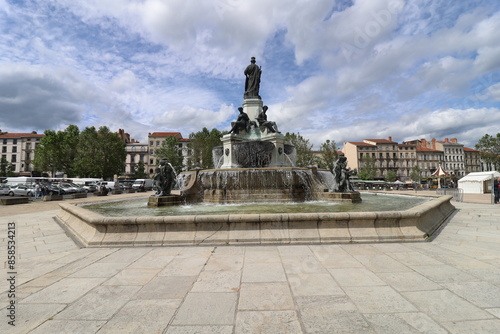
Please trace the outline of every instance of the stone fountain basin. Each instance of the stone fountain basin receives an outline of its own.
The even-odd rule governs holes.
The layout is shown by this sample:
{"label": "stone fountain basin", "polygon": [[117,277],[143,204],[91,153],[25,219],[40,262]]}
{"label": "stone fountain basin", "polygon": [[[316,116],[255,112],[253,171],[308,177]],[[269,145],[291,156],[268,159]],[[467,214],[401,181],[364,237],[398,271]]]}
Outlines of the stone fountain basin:
{"label": "stone fountain basin", "polygon": [[60,210],[55,218],[77,243],[85,247],[161,246],[230,245],[347,243],[352,242],[405,242],[425,241],[437,230],[456,209],[451,203],[452,196],[440,196],[405,211],[373,212],[301,213],[205,215],[148,217],[150,216],[108,217],[69,203],[60,203]]}

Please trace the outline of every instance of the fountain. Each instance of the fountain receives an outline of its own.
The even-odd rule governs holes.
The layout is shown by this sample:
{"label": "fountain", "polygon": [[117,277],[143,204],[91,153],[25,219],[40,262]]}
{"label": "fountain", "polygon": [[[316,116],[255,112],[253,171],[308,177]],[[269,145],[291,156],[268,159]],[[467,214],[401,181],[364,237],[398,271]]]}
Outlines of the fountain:
{"label": "fountain", "polygon": [[[444,196],[424,203],[405,211],[358,212],[259,213],[237,214],[184,215],[107,217],[78,206],[63,203],[56,219],[75,239],[85,246],[142,246],[256,244],[270,244],[344,242],[419,241],[426,240],[445,220],[455,209],[450,203],[452,196]],[[317,200],[339,202],[360,203],[361,199],[359,192],[354,191],[349,181],[350,172],[346,165],[346,157],[340,156],[332,171],[319,170],[315,167],[305,168],[294,167],[295,148],[285,143],[285,136],[279,132],[277,124],[267,119],[267,109],[259,95],[261,69],[252,57],[251,63],[244,71],[246,77],[244,99],[237,118],[231,125],[231,130],[222,139],[222,146],[213,149],[213,159],[216,169],[183,172],[178,177],[182,181],[180,195],[171,194],[171,172],[167,169],[168,161],[159,166],[156,177],[158,193],[149,199],[148,206],[176,205],[183,203],[263,203],[304,202]]]}

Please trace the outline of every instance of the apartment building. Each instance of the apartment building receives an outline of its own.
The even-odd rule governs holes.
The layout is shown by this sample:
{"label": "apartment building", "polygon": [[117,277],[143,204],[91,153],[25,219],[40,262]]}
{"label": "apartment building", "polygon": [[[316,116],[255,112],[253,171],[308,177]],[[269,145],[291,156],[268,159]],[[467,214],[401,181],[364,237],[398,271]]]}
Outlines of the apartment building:
{"label": "apartment building", "polygon": [[3,158],[14,165],[14,169],[13,172],[22,175],[32,176],[30,174],[34,171],[33,162],[35,154],[35,150],[44,134],[39,134],[35,131],[28,133],[14,133],[2,132],[0,129],[1,158]]}
{"label": "apartment building", "polygon": [[149,174],[153,174],[156,166],[158,162],[156,157],[154,155],[155,149],[159,148],[162,144],[168,137],[172,137],[176,138],[178,142],[178,146],[183,157],[183,164],[187,165],[192,153],[189,143],[191,139],[183,138],[181,132],[154,132],[148,134],[148,154],[149,154],[147,167],[146,170]]}

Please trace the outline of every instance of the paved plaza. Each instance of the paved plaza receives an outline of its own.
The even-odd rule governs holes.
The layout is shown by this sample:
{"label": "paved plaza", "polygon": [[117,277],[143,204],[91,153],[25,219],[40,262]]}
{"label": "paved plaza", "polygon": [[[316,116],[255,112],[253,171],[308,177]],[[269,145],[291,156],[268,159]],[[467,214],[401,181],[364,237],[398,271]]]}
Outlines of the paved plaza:
{"label": "paved plaza", "polygon": [[[452,201],[457,210],[430,242],[406,243],[251,246],[187,247],[79,248],[53,219],[58,210],[56,204],[40,202],[0,208],[0,252],[2,261],[0,333],[267,333],[500,333],[500,205]],[[8,226],[15,226],[16,255],[14,274],[9,274],[7,245],[9,240]],[[9,325],[9,314],[14,315],[15,327]],[[16,303],[14,313],[8,310],[11,301]],[[14,289],[8,281],[13,275],[15,282]],[[9,296],[13,290],[16,298]]]}

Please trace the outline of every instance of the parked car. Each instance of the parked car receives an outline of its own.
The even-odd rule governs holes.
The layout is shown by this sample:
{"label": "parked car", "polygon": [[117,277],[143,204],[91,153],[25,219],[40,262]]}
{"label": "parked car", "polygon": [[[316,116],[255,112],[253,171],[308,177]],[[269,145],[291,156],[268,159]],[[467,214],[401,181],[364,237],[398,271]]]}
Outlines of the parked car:
{"label": "parked car", "polygon": [[136,180],[135,180],[132,186],[133,188],[138,190],[142,188],[145,190],[152,190],[153,186],[153,180],[151,179],[138,179]]}
{"label": "parked car", "polygon": [[59,188],[60,188],[63,194],[73,194],[78,192],[78,189],[72,186],[71,184],[67,183],[61,183],[63,184],[59,184]]}
{"label": "parked car", "polygon": [[0,184],[0,195],[9,195],[9,194],[11,187],[10,185],[4,184]]}
{"label": "parked car", "polygon": [[10,196],[34,196],[35,191],[34,188],[24,185],[16,185],[18,186],[11,187],[9,193]]}
{"label": "parked car", "polygon": [[48,186],[47,187],[47,193],[50,195],[60,195],[64,193],[62,192],[58,185],[53,184]]}
{"label": "parked car", "polygon": [[97,191],[97,185],[92,183],[88,183],[90,184],[86,184],[82,186],[82,189],[84,189],[84,191],[88,193],[89,192],[93,192]]}

